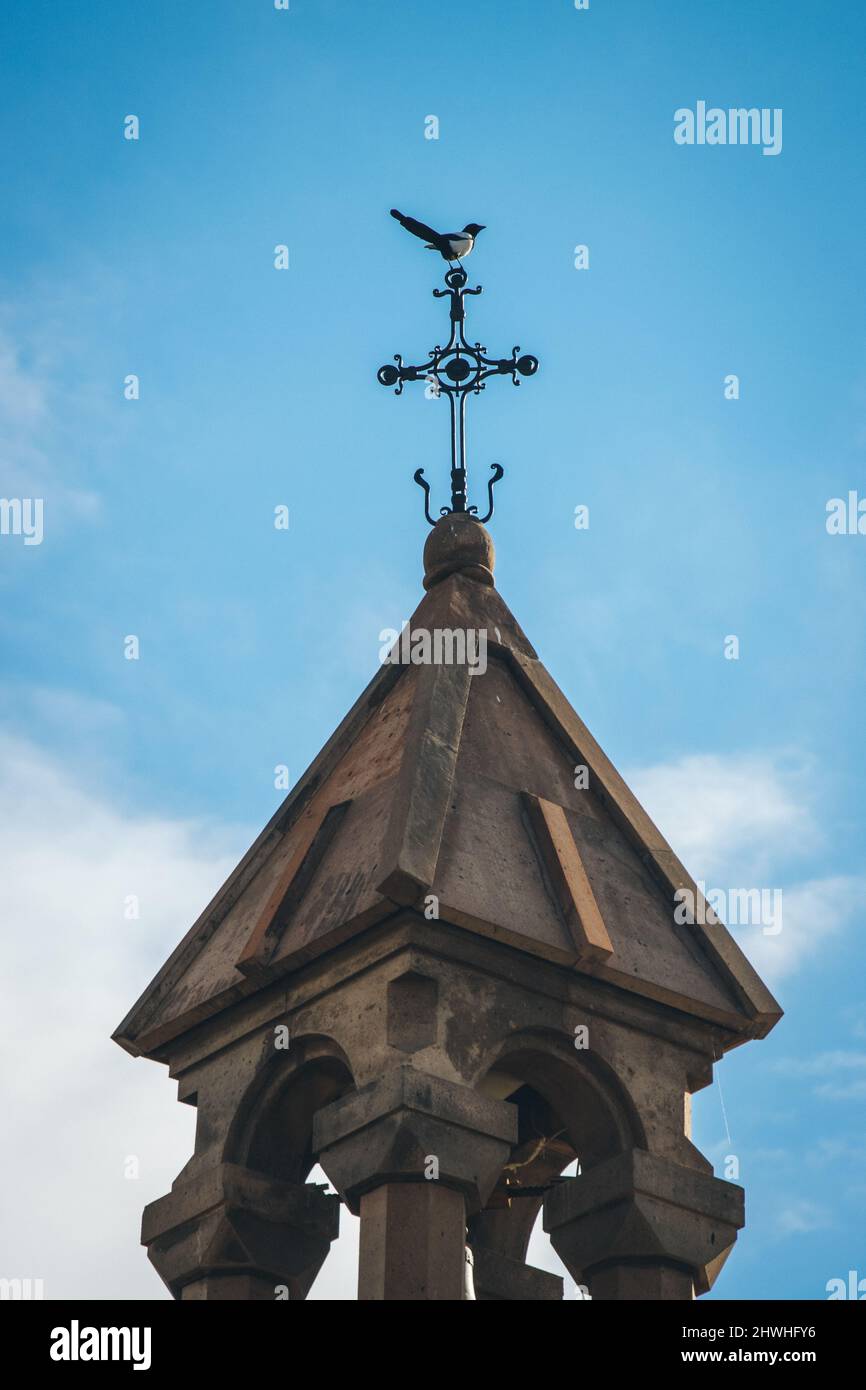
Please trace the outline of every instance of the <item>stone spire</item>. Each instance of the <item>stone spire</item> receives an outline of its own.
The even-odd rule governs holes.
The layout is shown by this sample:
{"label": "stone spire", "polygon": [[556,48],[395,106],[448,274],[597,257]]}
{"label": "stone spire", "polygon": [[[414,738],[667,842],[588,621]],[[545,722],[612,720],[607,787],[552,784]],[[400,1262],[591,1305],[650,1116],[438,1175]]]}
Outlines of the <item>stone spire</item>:
{"label": "stone spire", "polygon": [[[701,904],[696,886],[545,669],[493,583],[493,541],[469,514],[450,513],[437,522],[425,545],[425,595],[387,661],[113,1036],[127,1051],[168,1063],[181,1099],[199,1108],[195,1153],[167,1195],[146,1209],[142,1239],[176,1298],[304,1298],[337,1230],[339,1199],[361,1215],[361,1299],[461,1299],[467,1222],[479,1299],[561,1298],[561,1281],[524,1264],[529,1233],[543,1201],[550,1238],[576,1280],[601,1298],[689,1298],[709,1287],[743,1223],[743,1190],[718,1179],[688,1137],[687,1097],[711,1081],[713,1064],[725,1050],[768,1033],[781,1011],[724,926],[677,923],[674,894],[685,888]],[[340,1198],[305,1182],[316,1160],[324,1167]],[[578,1156],[581,1176],[552,1182]]]}

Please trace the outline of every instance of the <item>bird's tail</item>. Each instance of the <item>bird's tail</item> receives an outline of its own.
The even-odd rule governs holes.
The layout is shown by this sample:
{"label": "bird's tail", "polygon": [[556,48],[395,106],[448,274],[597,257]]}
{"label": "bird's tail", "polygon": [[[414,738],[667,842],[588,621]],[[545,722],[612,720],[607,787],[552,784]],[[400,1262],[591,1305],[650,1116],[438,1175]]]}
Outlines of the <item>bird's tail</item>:
{"label": "bird's tail", "polygon": [[400,222],[403,227],[412,234],[431,244],[436,249],[440,249],[441,239],[436,231],[427,225],[411,217],[404,215],[396,209],[391,209],[391,215]]}

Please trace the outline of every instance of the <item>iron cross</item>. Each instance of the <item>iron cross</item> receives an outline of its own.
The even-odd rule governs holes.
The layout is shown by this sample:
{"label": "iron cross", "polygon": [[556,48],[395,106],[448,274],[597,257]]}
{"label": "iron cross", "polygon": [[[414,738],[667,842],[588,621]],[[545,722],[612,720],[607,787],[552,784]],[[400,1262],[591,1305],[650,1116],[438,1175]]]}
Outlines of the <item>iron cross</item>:
{"label": "iron cross", "polygon": [[[482,287],[467,288],[467,272],[459,266],[449,270],[445,277],[446,290],[433,289],[434,297],[449,297],[451,330],[449,340],[444,348],[437,344],[423,365],[407,367],[399,354],[395,355],[395,365],[388,364],[380,368],[377,375],[381,384],[395,387],[395,394],[401,394],[406,381],[425,381],[430,394],[437,397],[444,393],[449,400],[451,421],[451,506],[439,509],[442,516],[456,511],[469,513],[483,523],[493,515],[493,487],[505,472],[497,462],[491,465],[492,475],[488,481],[488,511],[484,517],[477,517],[477,506],[467,506],[466,421],[466,402],[469,392],[477,394],[484,389],[488,378],[495,375],[510,375],[514,385],[520,385],[520,376],[532,376],[538,369],[538,359],[528,354],[518,357],[519,346],[514,347],[510,359],[494,359],[487,356],[485,347],[477,341],[472,347],[466,339],[464,295],[480,295]],[[413,477],[424,491],[425,518],[433,526],[436,522],[429,509],[430,486],[419,467]]]}

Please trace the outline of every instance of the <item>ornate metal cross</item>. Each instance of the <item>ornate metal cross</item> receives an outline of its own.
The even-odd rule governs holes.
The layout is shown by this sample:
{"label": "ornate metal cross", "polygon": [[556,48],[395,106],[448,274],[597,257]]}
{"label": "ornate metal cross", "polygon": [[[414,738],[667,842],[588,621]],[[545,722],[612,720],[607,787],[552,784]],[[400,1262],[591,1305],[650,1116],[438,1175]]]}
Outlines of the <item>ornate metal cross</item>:
{"label": "ornate metal cross", "polygon": [[[538,370],[538,360],[529,354],[518,357],[519,346],[514,347],[510,359],[494,359],[487,356],[485,347],[478,341],[471,347],[464,334],[465,317],[464,296],[481,294],[482,287],[466,288],[467,272],[459,266],[449,270],[445,276],[446,290],[433,289],[434,297],[450,297],[451,334],[445,348],[437,344],[424,365],[407,367],[398,353],[394,359],[396,366],[388,364],[380,368],[377,375],[381,384],[395,387],[395,394],[401,395],[405,381],[425,380],[432,396],[448,396],[451,418],[451,506],[440,508],[440,515],[465,511],[484,523],[493,515],[493,487],[505,472],[497,462],[491,465],[492,475],[488,481],[488,511],[484,517],[477,517],[478,507],[467,505],[466,423],[466,398],[470,392],[477,394],[484,389],[488,378],[494,375],[511,375],[514,385],[520,385],[519,376],[531,376]],[[437,524],[429,509],[430,486],[419,467],[413,477],[425,493],[425,517],[431,525]]]}

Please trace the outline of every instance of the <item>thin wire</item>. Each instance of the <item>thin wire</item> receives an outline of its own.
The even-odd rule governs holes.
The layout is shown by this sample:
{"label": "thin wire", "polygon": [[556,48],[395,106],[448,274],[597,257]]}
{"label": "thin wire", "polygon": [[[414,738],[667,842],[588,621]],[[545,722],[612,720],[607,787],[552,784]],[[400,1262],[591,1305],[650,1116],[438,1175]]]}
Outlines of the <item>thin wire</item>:
{"label": "thin wire", "polygon": [[716,1073],[716,1083],[718,1087],[721,1106],[724,1121],[726,1130],[726,1135],[729,1147],[732,1142],[723,1095],[719,1076]]}

